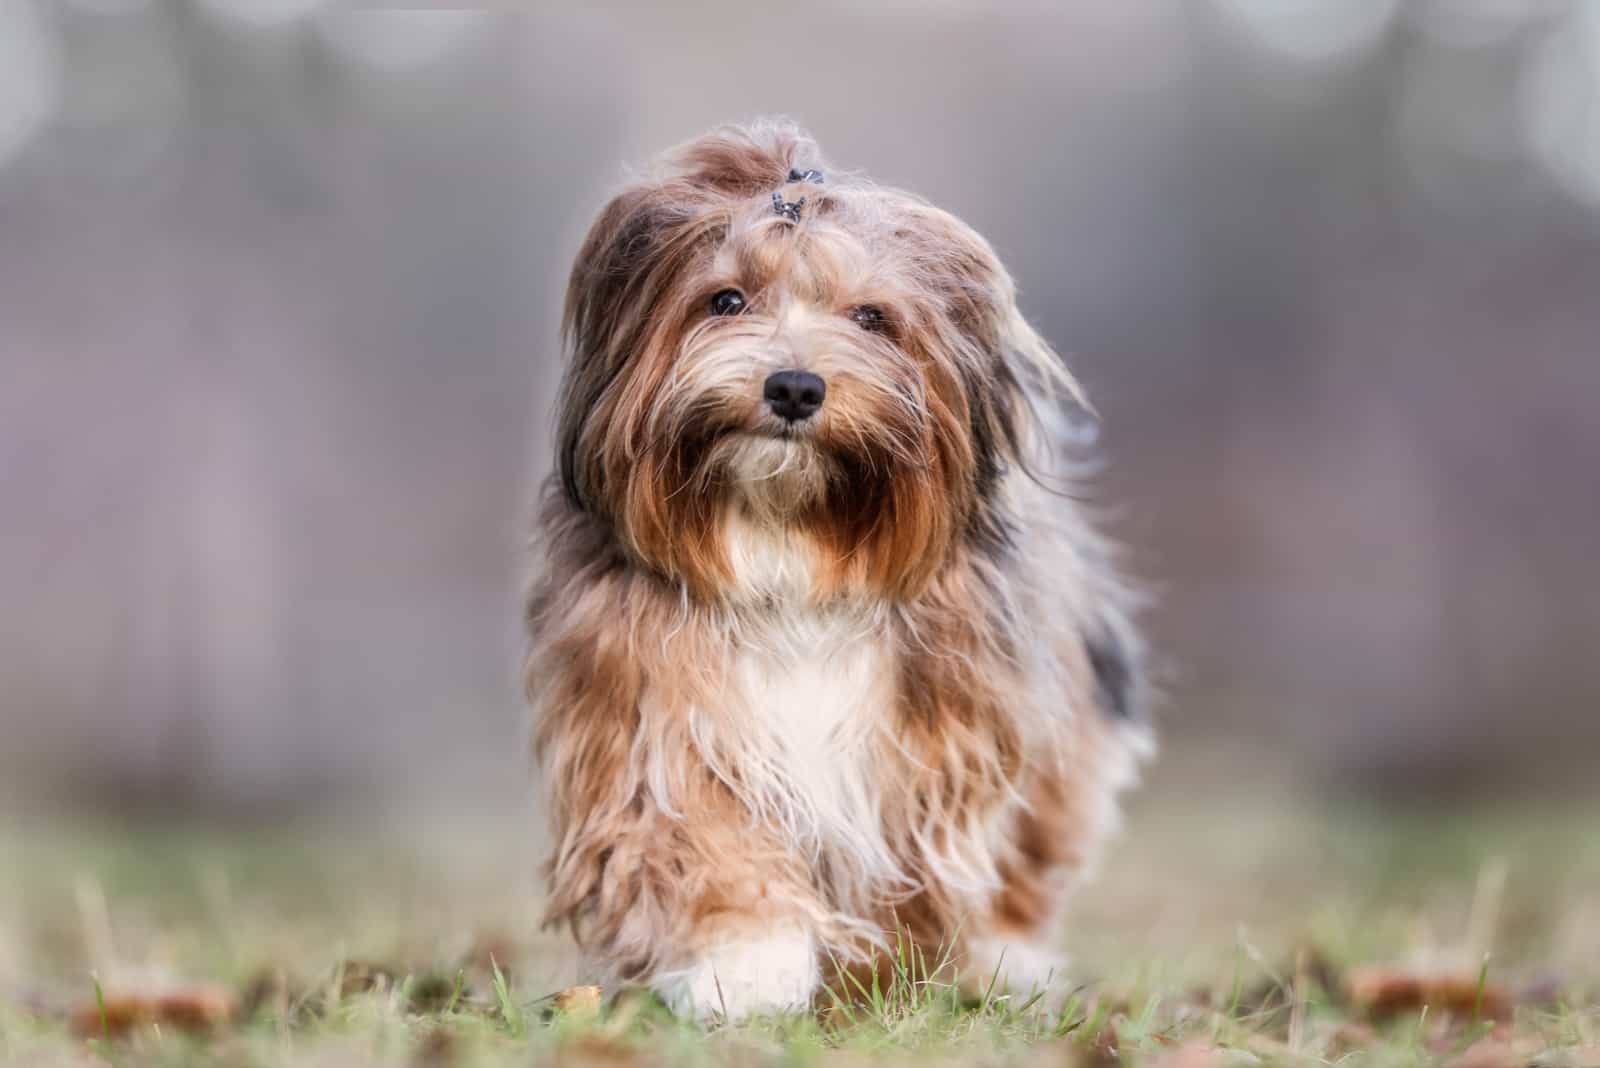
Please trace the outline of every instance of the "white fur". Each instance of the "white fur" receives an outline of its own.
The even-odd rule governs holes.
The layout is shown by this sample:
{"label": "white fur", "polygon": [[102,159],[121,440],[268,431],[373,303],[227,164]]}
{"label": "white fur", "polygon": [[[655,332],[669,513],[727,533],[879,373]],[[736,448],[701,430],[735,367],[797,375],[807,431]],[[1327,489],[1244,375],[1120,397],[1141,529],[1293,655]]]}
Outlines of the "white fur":
{"label": "white fur", "polygon": [[1064,955],[1030,939],[986,936],[970,939],[966,963],[963,969],[963,986],[971,992],[982,994],[991,989],[1025,998],[1064,981],[1066,961]]}
{"label": "white fur", "polygon": [[758,525],[737,514],[728,519],[727,540],[737,588],[748,602],[731,625],[728,682],[722,698],[736,704],[721,715],[695,718],[694,739],[708,765],[742,797],[756,818],[779,832],[797,852],[817,860],[826,857],[840,903],[863,900],[871,886],[879,893],[906,883],[883,834],[881,777],[873,759],[894,698],[894,664],[885,639],[885,621],[875,612],[853,605],[818,605],[811,602],[812,547],[802,534]]}
{"label": "white fur", "polygon": [[[879,832],[879,784],[871,766],[872,736],[892,698],[891,673],[881,638],[862,627],[860,618],[849,612],[816,612],[772,619],[735,652],[734,673],[749,743],[767,757],[769,778],[762,789],[765,815],[774,818],[793,841],[815,856],[834,846],[882,870],[893,865]],[[753,783],[750,764],[739,769],[746,782]]]}
{"label": "white fur", "polygon": [[[789,528],[764,524],[735,507],[725,519],[724,542],[732,570],[735,596],[748,605],[772,604],[786,611],[792,606],[801,605],[808,598],[815,564],[813,547],[806,536]],[[753,447],[743,451],[737,471],[746,473],[756,466],[756,461],[744,457],[766,453],[767,448]],[[767,440],[757,445],[797,451],[805,447]]]}
{"label": "white fur", "polygon": [[676,1015],[693,1017],[702,1023],[717,1018],[735,1021],[757,1014],[797,1012],[807,1008],[820,981],[817,948],[810,937],[798,928],[784,926],[757,937],[724,942],[711,948],[701,959],[687,969],[659,977],[653,987]]}

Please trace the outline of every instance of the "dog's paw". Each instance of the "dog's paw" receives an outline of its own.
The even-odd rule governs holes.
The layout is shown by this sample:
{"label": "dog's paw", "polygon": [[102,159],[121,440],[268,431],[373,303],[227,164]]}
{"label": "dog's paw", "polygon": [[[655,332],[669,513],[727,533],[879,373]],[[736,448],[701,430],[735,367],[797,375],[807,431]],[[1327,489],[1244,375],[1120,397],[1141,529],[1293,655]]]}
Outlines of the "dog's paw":
{"label": "dog's paw", "polygon": [[991,936],[973,940],[969,948],[967,963],[962,976],[962,991],[969,996],[980,997],[987,993],[1000,993],[1024,1000],[1036,994],[1048,994],[1063,987],[1066,979],[1066,958],[1058,952],[1026,939]]}
{"label": "dog's paw", "polygon": [[807,1010],[820,979],[816,948],[809,936],[797,928],[783,927],[755,936],[731,940],[710,946],[693,966],[655,983],[656,991],[676,1015],[691,1017],[703,1023],[715,1020],[735,1021],[756,1015]]}

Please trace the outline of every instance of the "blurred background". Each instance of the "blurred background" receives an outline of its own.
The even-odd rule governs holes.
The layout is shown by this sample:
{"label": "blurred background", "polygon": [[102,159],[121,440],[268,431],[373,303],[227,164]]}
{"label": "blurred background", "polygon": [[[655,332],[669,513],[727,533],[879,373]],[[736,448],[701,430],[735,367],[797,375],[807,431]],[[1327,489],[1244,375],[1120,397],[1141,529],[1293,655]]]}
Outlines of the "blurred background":
{"label": "blurred background", "polygon": [[363,7],[317,0],[0,0],[0,792],[12,804],[251,814],[304,808],[520,797],[525,776],[517,619],[532,498],[548,462],[563,278],[587,224],[628,166],[720,122],[782,112],[808,125],[834,163],[925,194],[987,233],[1022,284],[1024,307],[1085,381],[1105,420],[1106,472],[1096,491],[1157,599],[1149,620],[1164,660],[1166,756],[1192,762],[1244,751],[1311,790],[1419,798],[1584,778],[1600,749],[1600,4],[1510,0],[1139,0],[1135,2],[692,4]]}

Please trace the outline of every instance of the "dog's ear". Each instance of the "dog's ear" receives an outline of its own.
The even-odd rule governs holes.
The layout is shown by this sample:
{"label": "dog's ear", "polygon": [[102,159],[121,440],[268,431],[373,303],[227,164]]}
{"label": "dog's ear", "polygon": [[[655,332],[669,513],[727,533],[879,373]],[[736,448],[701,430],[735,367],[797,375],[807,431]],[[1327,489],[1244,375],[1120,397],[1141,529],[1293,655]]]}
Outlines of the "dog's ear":
{"label": "dog's ear", "polygon": [[646,186],[627,189],[607,203],[586,236],[569,277],[562,323],[568,357],[561,393],[558,438],[558,469],[565,493],[576,508],[589,509],[599,480],[598,457],[582,448],[586,429],[602,396],[621,371],[623,358],[640,326],[630,322],[628,312],[661,229],[666,223],[664,211]]}
{"label": "dog's ear", "polygon": [[987,497],[1009,465],[1031,467],[1040,457],[1030,454],[1029,443],[1057,438],[1052,429],[1057,423],[1072,423],[1072,414],[1088,411],[1087,400],[1065,364],[1020,312],[1014,282],[988,242],[959,219],[936,208],[918,203],[907,205],[907,222],[915,222],[896,235],[912,242],[915,257],[923,266],[923,280],[942,303],[945,319],[954,335],[944,346],[955,354],[954,368],[967,401],[976,486],[980,501]]}
{"label": "dog's ear", "polygon": [[603,491],[600,450],[586,439],[590,428],[604,424],[608,414],[600,410],[609,397],[615,403],[614,385],[630,364],[677,324],[683,310],[672,301],[672,289],[688,276],[690,264],[726,223],[716,212],[708,212],[703,198],[681,181],[649,181],[625,189],[607,204],[585,238],[569,280],[562,323],[569,361],[561,392],[558,449],[559,472],[566,495],[576,507],[592,511]]}

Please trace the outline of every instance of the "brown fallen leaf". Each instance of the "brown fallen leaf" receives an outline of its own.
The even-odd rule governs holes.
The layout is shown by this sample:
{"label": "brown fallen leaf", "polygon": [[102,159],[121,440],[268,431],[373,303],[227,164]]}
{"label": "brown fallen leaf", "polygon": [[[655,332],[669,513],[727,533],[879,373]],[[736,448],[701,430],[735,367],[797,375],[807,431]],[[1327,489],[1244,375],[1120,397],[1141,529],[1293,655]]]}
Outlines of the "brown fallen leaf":
{"label": "brown fallen leaf", "polygon": [[600,1011],[603,989],[597,985],[582,985],[562,990],[551,997],[551,1004],[555,1012],[576,1015],[592,1015]]}
{"label": "brown fallen leaf", "polygon": [[238,1017],[238,1000],[230,990],[215,985],[197,985],[159,993],[107,992],[93,1002],[79,1007],[71,1013],[71,1027],[80,1037],[121,1036],[143,1024],[156,1024],[191,1033],[202,1033],[222,1028]]}
{"label": "brown fallen leaf", "polygon": [[1439,973],[1413,972],[1390,966],[1370,966],[1351,970],[1346,976],[1346,991],[1351,1001],[1371,1017],[1381,1019],[1407,1012],[1419,1011],[1424,1005],[1459,1016],[1477,1015],[1484,1019],[1506,1020],[1512,1016],[1512,999],[1504,989],[1492,984],[1480,983],[1480,976],[1463,973]]}
{"label": "brown fallen leaf", "polygon": [[592,1034],[584,1034],[562,1044],[556,1051],[553,1063],[558,1068],[632,1068],[649,1063],[641,1053],[614,1038]]}

